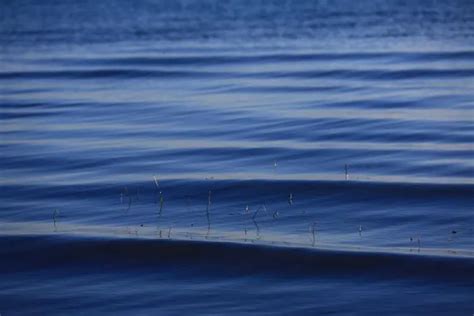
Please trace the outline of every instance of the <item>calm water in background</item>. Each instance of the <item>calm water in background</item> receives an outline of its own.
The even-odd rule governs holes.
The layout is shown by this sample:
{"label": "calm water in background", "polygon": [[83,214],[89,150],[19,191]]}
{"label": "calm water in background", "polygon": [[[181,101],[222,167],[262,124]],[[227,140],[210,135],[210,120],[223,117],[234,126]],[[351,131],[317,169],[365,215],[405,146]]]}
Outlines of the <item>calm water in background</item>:
{"label": "calm water in background", "polygon": [[1,1],[0,6],[0,309],[1,315],[46,314],[234,314],[432,314],[471,315],[474,311],[474,61],[474,4],[470,1],[260,1],[47,1]]}

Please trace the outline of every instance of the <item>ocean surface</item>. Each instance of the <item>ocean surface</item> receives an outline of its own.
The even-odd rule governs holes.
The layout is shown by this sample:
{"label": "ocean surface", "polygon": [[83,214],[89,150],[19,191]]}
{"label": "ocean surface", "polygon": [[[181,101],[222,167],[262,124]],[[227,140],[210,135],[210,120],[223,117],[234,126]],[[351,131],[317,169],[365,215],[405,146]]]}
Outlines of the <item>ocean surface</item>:
{"label": "ocean surface", "polygon": [[0,1],[0,315],[473,315],[474,305],[474,1],[384,1],[266,0],[56,1]]}

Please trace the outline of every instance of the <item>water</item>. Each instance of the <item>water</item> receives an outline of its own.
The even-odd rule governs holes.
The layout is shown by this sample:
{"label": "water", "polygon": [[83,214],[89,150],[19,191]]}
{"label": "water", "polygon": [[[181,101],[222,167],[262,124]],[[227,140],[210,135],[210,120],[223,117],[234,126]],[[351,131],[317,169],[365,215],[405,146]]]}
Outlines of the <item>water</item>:
{"label": "water", "polygon": [[414,314],[471,315],[474,311],[474,159],[474,4],[469,1],[237,1],[41,1],[24,1],[2,1],[0,5],[0,275],[0,311],[1,315],[87,314],[233,314]]}

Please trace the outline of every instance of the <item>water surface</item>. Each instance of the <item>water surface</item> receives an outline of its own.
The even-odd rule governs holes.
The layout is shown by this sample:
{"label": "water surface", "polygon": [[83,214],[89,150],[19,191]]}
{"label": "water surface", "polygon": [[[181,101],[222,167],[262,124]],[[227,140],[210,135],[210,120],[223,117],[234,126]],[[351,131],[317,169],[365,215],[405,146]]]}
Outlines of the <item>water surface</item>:
{"label": "water surface", "polygon": [[1,315],[62,314],[242,314],[473,314],[474,244],[474,5],[469,1],[330,1],[101,1],[24,1],[3,1],[0,5],[0,250],[1,257],[0,308]]}

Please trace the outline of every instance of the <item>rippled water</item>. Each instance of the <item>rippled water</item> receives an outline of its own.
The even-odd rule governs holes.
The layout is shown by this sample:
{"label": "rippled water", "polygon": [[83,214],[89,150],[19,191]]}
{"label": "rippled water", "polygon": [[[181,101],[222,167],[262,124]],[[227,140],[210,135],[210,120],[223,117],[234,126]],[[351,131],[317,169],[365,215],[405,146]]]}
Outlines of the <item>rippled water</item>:
{"label": "rippled water", "polygon": [[468,315],[473,312],[474,246],[474,5],[469,1],[363,1],[356,3],[348,1],[60,1],[2,1],[0,5],[0,246],[1,261],[0,306],[1,315],[94,313],[125,314],[181,314],[185,312],[204,314],[326,313],[347,314],[433,314]]}

